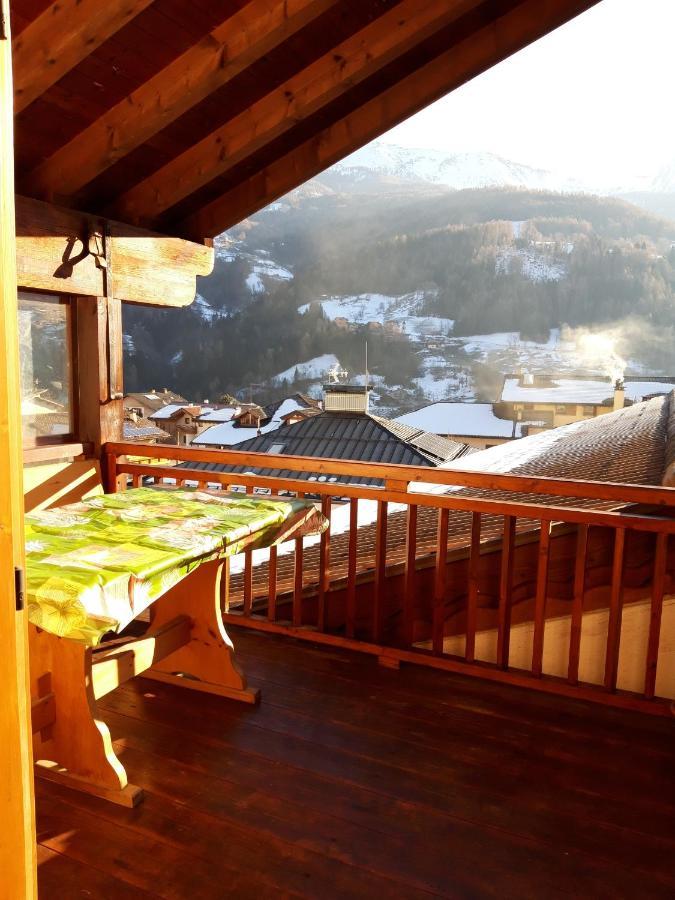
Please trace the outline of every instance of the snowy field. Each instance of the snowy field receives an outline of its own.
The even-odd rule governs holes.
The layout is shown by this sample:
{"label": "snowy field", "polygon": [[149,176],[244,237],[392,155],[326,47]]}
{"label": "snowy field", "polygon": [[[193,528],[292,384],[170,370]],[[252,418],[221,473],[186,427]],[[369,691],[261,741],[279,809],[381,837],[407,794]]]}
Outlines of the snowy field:
{"label": "snowy field", "polygon": [[324,354],[306,361],[297,363],[276,375],[271,379],[273,383],[279,384],[285,381],[292,382],[296,376],[300,379],[305,380],[322,379],[329,370],[339,365],[339,359],[333,354]]}

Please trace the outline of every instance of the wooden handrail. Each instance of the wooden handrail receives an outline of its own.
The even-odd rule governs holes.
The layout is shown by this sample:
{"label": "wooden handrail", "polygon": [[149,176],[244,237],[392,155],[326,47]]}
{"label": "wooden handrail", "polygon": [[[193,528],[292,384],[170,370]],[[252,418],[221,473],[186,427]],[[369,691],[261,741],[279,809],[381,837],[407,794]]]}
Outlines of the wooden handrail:
{"label": "wooden handrail", "polygon": [[[313,495],[365,499],[406,505],[411,503],[437,509],[448,509],[497,515],[507,515],[541,520],[610,527],[626,527],[641,531],[675,534],[675,519],[664,516],[626,513],[615,510],[602,510],[548,503],[544,504],[507,499],[494,499],[445,493],[437,494],[394,491],[363,486],[354,486],[325,482],[312,482],[309,491]],[[171,467],[128,463],[117,463],[116,474],[130,475],[138,479],[144,477],[226,485],[240,485],[250,488],[267,488],[272,494],[281,491],[308,491],[308,482],[300,480],[248,474],[209,472]]]}
{"label": "wooden handrail", "polygon": [[[277,455],[229,450],[209,450],[158,444],[122,443],[106,443],[104,451],[116,457],[130,455],[161,459],[169,458],[184,462],[197,462],[249,467],[261,470],[283,470],[312,473],[318,475],[365,477],[391,483],[422,483],[475,488],[484,490],[614,501],[621,504],[631,503],[645,505],[675,507],[675,488],[656,486],[555,478],[550,477],[476,472],[463,470],[338,460],[323,458]],[[312,490],[325,482],[311,482]],[[208,473],[209,480],[217,480],[210,477],[217,473]]]}

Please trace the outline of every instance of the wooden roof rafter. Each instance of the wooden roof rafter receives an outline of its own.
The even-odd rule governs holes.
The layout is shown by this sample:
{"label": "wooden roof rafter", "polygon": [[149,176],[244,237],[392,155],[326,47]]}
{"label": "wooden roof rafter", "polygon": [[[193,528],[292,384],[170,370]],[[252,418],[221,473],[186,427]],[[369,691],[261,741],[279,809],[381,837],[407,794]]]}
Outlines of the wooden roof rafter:
{"label": "wooden roof rafter", "polygon": [[34,195],[45,198],[57,195],[64,197],[72,196],[119,159],[129,153],[213,92],[230,82],[242,71],[336,4],[336,0],[254,0],[232,15],[230,9],[225,10],[223,21],[201,40],[112,108],[26,176]]}
{"label": "wooden roof rafter", "polygon": [[[31,105],[24,106],[20,121],[17,166],[19,188],[24,195],[198,241],[210,238],[313,176],[461,84],[590,7],[599,0],[307,0],[156,0],[106,4],[141,13],[105,42],[92,41],[92,56],[67,64],[69,74],[39,93],[39,116],[31,119]],[[53,8],[30,16],[45,0],[14,0],[13,6],[25,27],[16,40],[27,40]],[[165,37],[162,48],[144,46],[156,27]],[[17,84],[25,80],[26,58],[18,53]],[[101,77],[101,91],[92,90],[92,78]],[[81,88],[85,102],[76,103]],[[44,126],[50,116],[56,127]]]}
{"label": "wooden roof rafter", "polygon": [[480,0],[402,0],[396,6],[320,58],[160,169],[146,180],[131,188],[114,203],[110,214],[138,223],[155,221],[179,201],[219,176],[231,170],[239,163],[393,61],[460,16],[480,4]]}
{"label": "wooden roof rafter", "polygon": [[153,0],[62,0],[46,8],[12,43],[14,73],[14,98],[15,114],[23,110],[100,45],[153,2]]}

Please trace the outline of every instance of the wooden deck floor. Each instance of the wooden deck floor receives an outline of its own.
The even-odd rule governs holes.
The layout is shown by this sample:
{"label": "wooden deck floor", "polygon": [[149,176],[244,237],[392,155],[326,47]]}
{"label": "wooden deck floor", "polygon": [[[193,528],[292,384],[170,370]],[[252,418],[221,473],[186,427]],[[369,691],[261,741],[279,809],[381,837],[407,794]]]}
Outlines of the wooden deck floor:
{"label": "wooden deck floor", "polygon": [[105,699],[105,711],[119,752],[132,781],[147,789],[145,802],[133,812],[41,782],[37,787],[40,899],[168,897],[175,898],[267,897],[358,898],[500,897],[650,898],[675,896],[675,721],[653,719],[414,667],[386,671],[370,657],[308,646],[285,638],[238,631],[232,635],[251,682],[262,687],[262,704],[258,709],[137,678]]}

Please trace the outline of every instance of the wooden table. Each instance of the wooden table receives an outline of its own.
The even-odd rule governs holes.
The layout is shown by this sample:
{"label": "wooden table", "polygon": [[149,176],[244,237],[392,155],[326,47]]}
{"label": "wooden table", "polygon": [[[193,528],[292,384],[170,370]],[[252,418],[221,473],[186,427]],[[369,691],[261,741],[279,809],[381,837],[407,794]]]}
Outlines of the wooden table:
{"label": "wooden table", "polygon": [[[143,792],[128,782],[124,768],[114,753],[108,728],[98,713],[96,701],[136,674],[194,690],[251,703],[258,702],[260,692],[248,686],[222,621],[223,577],[230,555],[248,548],[274,545],[306,534],[320,532],[328,523],[310,502],[277,498],[260,499],[213,492],[141,488],[27,516],[27,604],[32,624],[29,637],[33,710],[34,752],[37,774],[126,806],[137,805]],[[101,640],[105,633],[122,631],[143,610],[150,609],[151,627],[142,637]]]}

